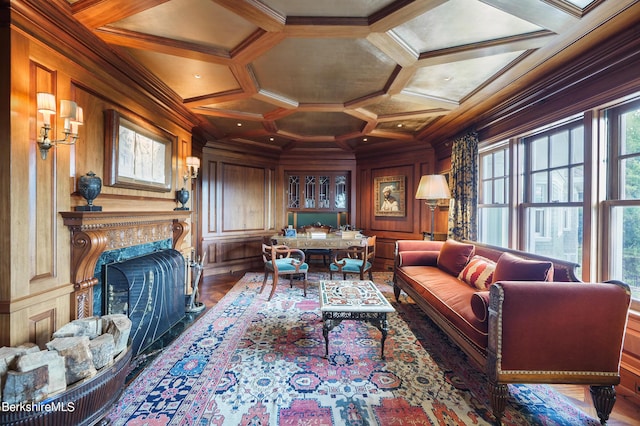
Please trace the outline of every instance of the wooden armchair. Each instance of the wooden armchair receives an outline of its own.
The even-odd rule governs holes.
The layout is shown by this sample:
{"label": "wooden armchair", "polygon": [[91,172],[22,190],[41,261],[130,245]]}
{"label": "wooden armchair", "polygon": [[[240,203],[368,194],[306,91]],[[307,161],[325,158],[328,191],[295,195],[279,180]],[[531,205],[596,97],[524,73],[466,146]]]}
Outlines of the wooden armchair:
{"label": "wooden armchair", "polygon": [[358,274],[360,280],[364,280],[364,274],[368,271],[369,279],[372,280],[372,268],[375,255],[376,236],[363,238],[361,246],[352,246],[346,249],[337,251],[332,263],[330,265],[330,279],[333,279],[333,273],[341,273],[346,281],[346,274]]}
{"label": "wooden armchair", "polygon": [[263,283],[259,293],[262,293],[266,285],[269,275],[272,275],[272,290],[267,300],[271,300],[275,292],[279,275],[289,275],[290,287],[293,287],[293,277],[296,275],[303,275],[303,281],[304,295],[306,298],[308,265],[305,261],[305,255],[303,251],[298,249],[291,249],[284,245],[269,245],[262,243],[262,255],[265,269]]}

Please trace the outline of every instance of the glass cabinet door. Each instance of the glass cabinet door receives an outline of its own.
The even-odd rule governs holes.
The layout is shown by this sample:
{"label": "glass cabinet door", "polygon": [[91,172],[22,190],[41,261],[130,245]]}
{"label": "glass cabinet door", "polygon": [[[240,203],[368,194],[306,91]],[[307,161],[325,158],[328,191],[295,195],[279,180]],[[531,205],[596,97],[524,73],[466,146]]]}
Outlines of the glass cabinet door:
{"label": "glass cabinet door", "polygon": [[301,211],[307,210],[324,211],[348,211],[349,205],[349,172],[332,172],[321,174],[310,174],[303,172],[292,172],[286,174],[287,189],[287,209]]}
{"label": "glass cabinet door", "polygon": [[318,179],[319,186],[318,197],[318,208],[323,209],[331,209],[330,194],[330,190],[331,186],[330,183],[331,179],[330,176],[319,176]]}
{"label": "glass cabinet door", "polygon": [[316,208],[316,176],[305,176],[305,193],[304,191],[305,203],[304,208],[312,209]]}
{"label": "glass cabinet door", "polygon": [[288,180],[288,196],[287,207],[290,209],[300,209],[300,176],[296,175],[289,175]]}
{"label": "glass cabinet door", "polygon": [[347,188],[347,175],[337,175],[335,178],[335,199],[334,201],[335,209],[340,210],[346,210],[348,205]]}

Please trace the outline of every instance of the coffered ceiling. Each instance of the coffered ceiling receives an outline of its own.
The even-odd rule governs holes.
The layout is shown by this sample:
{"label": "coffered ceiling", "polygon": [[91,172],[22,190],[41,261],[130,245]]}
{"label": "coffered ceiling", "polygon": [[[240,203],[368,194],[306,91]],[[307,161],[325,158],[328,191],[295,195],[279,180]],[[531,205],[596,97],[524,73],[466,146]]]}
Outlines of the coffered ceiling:
{"label": "coffered ceiling", "polygon": [[533,69],[540,68],[583,27],[592,30],[615,14],[628,0],[236,0],[69,0],[73,16],[120,54],[166,84],[184,104],[200,117],[211,135],[218,139],[289,149],[299,147],[337,147],[351,152],[366,144],[395,140],[410,142],[426,139],[430,132],[467,107],[479,103]]}

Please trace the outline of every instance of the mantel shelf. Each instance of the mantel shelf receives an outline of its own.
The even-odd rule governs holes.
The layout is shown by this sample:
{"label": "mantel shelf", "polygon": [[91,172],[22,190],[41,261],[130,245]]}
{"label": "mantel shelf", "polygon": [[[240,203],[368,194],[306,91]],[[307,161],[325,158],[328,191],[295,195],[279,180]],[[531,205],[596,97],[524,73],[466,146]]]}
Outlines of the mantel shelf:
{"label": "mantel shelf", "polygon": [[187,219],[191,216],[191,211],[129,211],[123,212],[101,211],[94,212],[80,211],[60,212],[65,225],[71,228],[90,229],[111,228],[126,227],[137,224],[172,221],[174,220],[183,221]]}

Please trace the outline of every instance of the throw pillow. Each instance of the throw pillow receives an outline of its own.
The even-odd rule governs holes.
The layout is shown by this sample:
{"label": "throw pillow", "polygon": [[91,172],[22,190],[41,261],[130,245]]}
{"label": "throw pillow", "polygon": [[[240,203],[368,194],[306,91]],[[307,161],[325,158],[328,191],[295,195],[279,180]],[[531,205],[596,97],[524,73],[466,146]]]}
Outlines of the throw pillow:
{"label": "throw pillow", "polygon": [[493,281],[493,277],[496,263],[489,259],[479,256],[473,256],[469,262],[459,274],[457,278],[471,286],[480,290],[487,290],[489,286]]}
{"label": "throw pillow", "polygon": [[488,309],[490,297],[490,291],[479,291],[472,295],[471,303],[471,307],[473,312],[480,322],[486,322],[488,318]]}
{"label": "throw pillow", "polygon": [[524,259],[508,253],[503,253],[497,261],[492,282],[505,281],[553,281],[553,263],[549,261],[543,261]]}
{"label": "throw pillow", "polygon": [[446,272],[455,277],[457,277],[472,257],[475,251],[475,246],[472,244],[462,243],[448,238],[442,246],[438,257],[437,264],[438,268]]}
{"label": "throw pillow", "polygon": [[424,266],[436,266],[439,253],[438,251],[404,251],[399,253],[399,266],[415,266],[419,265]]}

